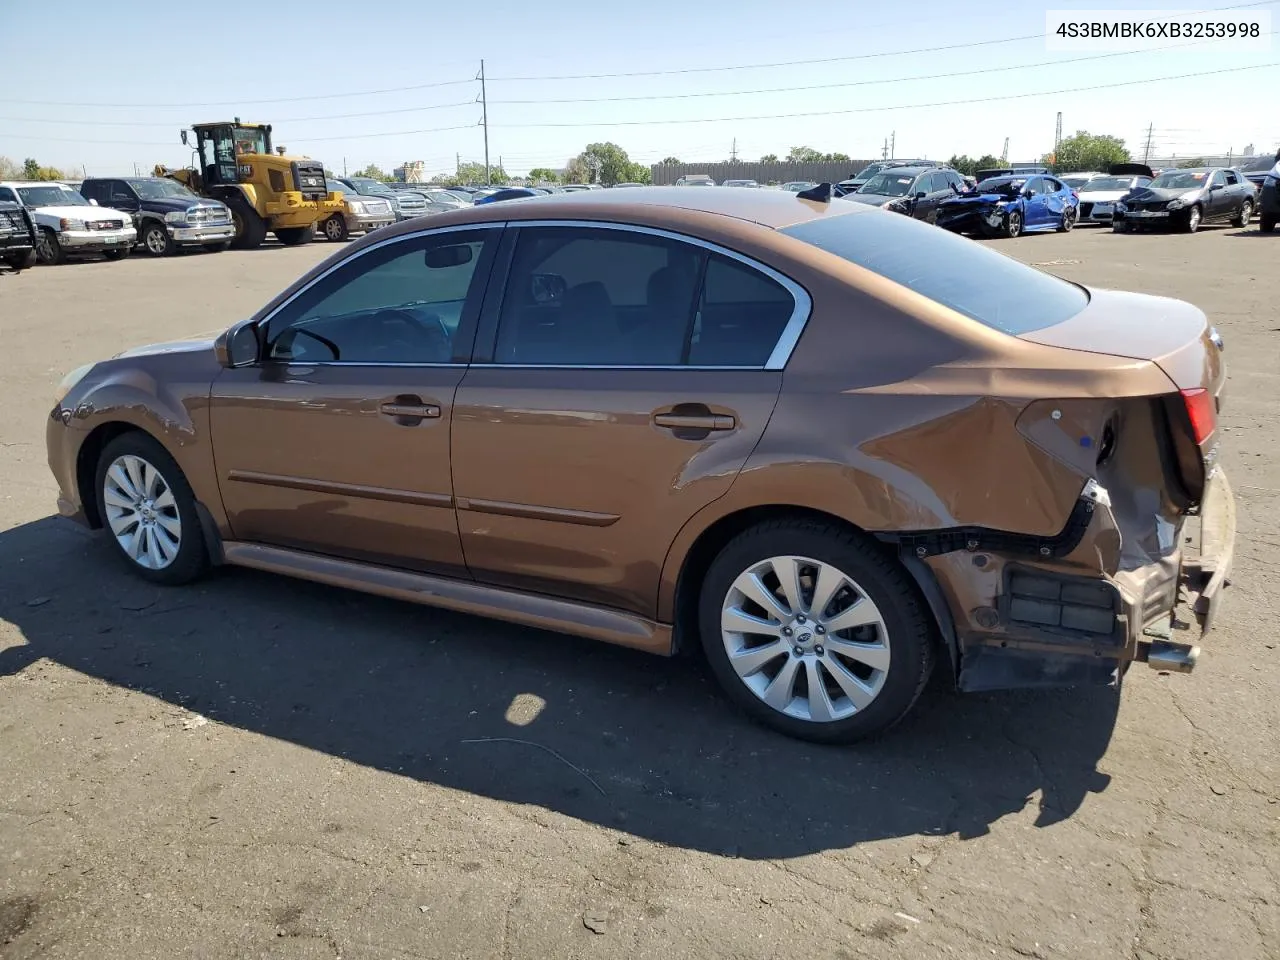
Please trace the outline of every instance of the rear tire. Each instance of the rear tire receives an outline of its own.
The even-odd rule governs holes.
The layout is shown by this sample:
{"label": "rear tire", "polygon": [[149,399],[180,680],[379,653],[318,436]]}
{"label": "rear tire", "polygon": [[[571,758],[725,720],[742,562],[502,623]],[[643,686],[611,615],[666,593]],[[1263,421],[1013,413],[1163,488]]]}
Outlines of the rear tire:
{"label": "rear tire", "polygon": [[1076,224],[1077,216],[1077,212],[1075,207],[1065,207],[1062,216],[1061,222],[1056,230],[1062,233],[1070,232]]}
{"label": "rear tire", "polygon": [[135,430],[117,437],[105,446],[94,474],[99,517],[117,552],[134,573],[150,581],[167,585],[181,585],[197,578],[209,567],[209,558],[193,492],[178,465],[160,443],[148,435]]}
{"label": "rear tire", "polygon": [[304,227],[280,228],[274,231],[275,236],[283,245],[290,246],[302,245],[310,242],[314,235],[315,230],[314,225]]}
{"label": "rear tire", "polygon": [[240,192],[229,196],[226,202],[231,211],[235,230],[235,236],[232,241],[232,246],[241,249],[255,249],[261,245],[265,239],[267,231],[267,225]]}
{"label": "rear tire", "polygon": [[1242,204],[1239,212],[1234,221],[1234,225],[1240,228],[1246,228],[1252,219],[1253,205],[1250,200],[1245,200]]}
{"label": "rear tire", "polygon": [[170,256],[175,252],[176,246],[169,232],[162,223],[152,220],[144,223],[141,240],[148,253],[154,256]]}
{"label": "rear tire", "polygon": [[[881,547],[854,531],[812,520],[767,521],[730,540],[708,569],[699,596],[700,637],[711,669],[727,695],[757,721],[790,736],[822,743],[847,743],[884,732],[903,718],[918,699],[932,671],[935,654],[933,623],[910,577]],[[763,627],[760,632],[725,629],[744,624]],[[811,696],[813,682],[821,684],[820,692]],[[756,603],[753,594],[771,605]],[[826,602],[814,596],[821,590]]]}

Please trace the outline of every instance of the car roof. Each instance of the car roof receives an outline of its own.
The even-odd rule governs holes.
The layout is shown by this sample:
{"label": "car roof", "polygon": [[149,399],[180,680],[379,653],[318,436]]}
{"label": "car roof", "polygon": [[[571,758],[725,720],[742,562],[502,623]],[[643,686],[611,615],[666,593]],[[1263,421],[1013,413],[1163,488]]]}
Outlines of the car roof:
{"label": "car roof", "polygon": [[937,167],[931,165],[927,166],[895,166],[881,170],[880,173],[894,175],[916,175],[927,172],[931,173],[937,171]]}
{"label": "car roof", "polygon": [[[688,219],[681,214],[692,213],[728,218],[776,229],[830,216],[865,215],[877,213],[872,208],[845,202],[825,202],[805,200],[789,192],[767,190],[753,191],[691,191],[677,187],[650,187],[643,190],[619,191],[587,191],[537,196],[434,215],[431,221],[440,225],[500,220],[532,220],[555,219],[633,223],[639,224],[661,220],[675,221]],[[408,220],[379,232],[382,237],[423,229],[420,222]]]}

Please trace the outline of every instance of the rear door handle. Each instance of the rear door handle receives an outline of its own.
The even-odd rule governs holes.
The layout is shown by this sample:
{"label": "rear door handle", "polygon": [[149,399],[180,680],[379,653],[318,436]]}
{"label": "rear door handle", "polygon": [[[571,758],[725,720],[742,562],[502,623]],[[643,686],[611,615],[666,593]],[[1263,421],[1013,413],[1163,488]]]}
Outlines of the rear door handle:
{"label": "rear door handle", "polygon": [[733,430],[736,426],[736,421],[733,416],[708,414],[702,415],[688,414],[660,413],[653,416],[653,421],[657,426],[672,429],[718,431]]}

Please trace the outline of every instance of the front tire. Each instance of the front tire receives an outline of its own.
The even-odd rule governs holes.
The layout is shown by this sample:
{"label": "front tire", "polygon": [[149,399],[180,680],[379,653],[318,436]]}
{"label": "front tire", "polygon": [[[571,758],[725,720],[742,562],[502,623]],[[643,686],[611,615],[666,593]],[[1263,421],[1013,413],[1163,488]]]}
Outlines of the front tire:
{"label": "front tire", "polygon": [[734,538],[713,561],[702,584],[699,600],[700,636],[710,667],[726,694],[756,720],[789,736],[824,743],[846,743],[884,732],[904,717],[922,692],[934,664],[933,628],[924,603],[908,575],[881,547],[852,530],[809,520],[780,520],[757,525]]}
{"label": "front tire", "polygon": [[1193,234],[1197,232],[1202,222],[1202,211],[1199,205],[1195,203],[1187,212],[1183,221],[1182,227],[1184,232]]}
{"label": "front tire", "polygon": [[129,432],[109,442],[100,456],[95,475],[99,516],[118,553],[135,573],[152,582],[175,586],[194,580],[206,570],[209,560],[193,492],[178,465],[160,443],[142,432]]}
{"label": "front tire", "polygon": [[176,249],[176,245],[164,225],[155,221],[149,221],[144,224],[142,239],[143,245],[152,256],[160,257],[172,255]]}
{"label": "front tire", "polygon": [[1245,200],[1242,204],[1239,212],[1234,221],[1234,225],[1242,229],[1247,227],[1252,218],[1253,205],[1250,200]]}
{"label": "front tire", "polygon": [[126,246],[118,249],[102,251],[104,258],[109,261],[119,261],[129,257],[132,251],[130,247]]}
{"label": "front tire", "polygon": [[323,222],[322,231],[329,242],[345,242],[349,237],[349,230],[346,223],[345,218],[342,214],[334,214]]}
{"label": "front tire", "polygon": [[1112,227],[1113,233],[1124,233],[1128,232],[1128,226],[1125,222],[1113,220]]}
{"label": "front tire", "polygon": [[5,261],[13,271],[20,272],[35,265],[37,261],[37,256],[35,250],[31,249],[24,253],[14,254],[7,257]]}
{"label": "front tire", "polygon": [[39,263],[51,265],[58,265],[66,262],[66,255],[54,231],[50,228],[45,227],[40,229],[36,239],[35,249]]}
{"label": "front tire", "polygon": [[1273,232],[1277,224],[1277,218],[1275,214],[1260,213],[1259,228],[1260,232],[1267,233]]}
{"label": "front tire", "polygon": [[1014,239],[1021,235],[1023,226],[1023,218],[1021,212],[1014,210],[1007,215],[1004,227],[1004,232],[1007,238]]}
{"label": "front tire", "polygon": [[240,192],[228,196],[226,202],[231,211],[235,232],[232,245],[239,249],[255,249],[261,246],[267,234],[267,224],[257,213]]}
{"label": "front tire", "polygon": [[297,246],[310,242],[314,235],[315,230],[314,225],[303,227],[281,228],[274,231],[276,237],[284,246]]}

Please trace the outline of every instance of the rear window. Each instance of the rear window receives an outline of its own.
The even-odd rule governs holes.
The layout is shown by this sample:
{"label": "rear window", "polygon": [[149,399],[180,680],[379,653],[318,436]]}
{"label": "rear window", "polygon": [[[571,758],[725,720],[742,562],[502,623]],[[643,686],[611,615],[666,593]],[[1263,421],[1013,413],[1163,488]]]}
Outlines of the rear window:
{"label": "rear window", "polygon": [[1080,287],[1043,272],[958,235],[897,214],[872,212],[824,217],[782,229],[784,233],[872,271],[998,331],[1014,335],[1050,327],[1079,313],[1088,303],[1088,295]]}

